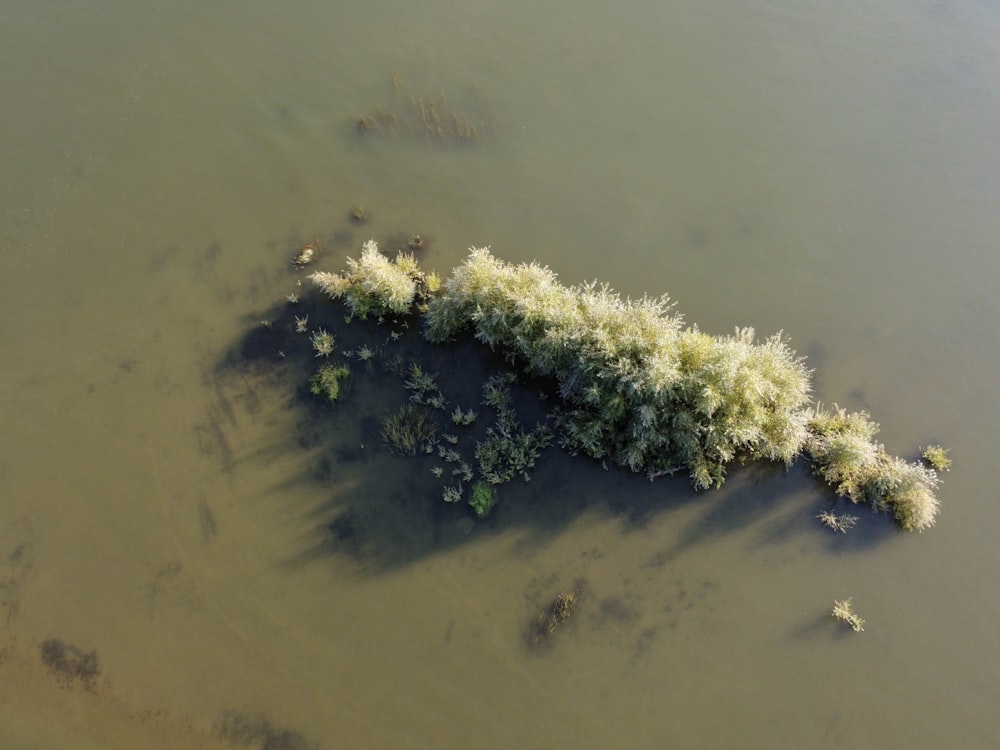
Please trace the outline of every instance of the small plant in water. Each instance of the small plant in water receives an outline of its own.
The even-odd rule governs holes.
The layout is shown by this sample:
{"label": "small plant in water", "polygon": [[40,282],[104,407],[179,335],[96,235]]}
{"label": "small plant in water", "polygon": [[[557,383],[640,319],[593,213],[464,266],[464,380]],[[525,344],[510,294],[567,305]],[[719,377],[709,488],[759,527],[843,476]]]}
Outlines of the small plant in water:
{"label": "small plant in water", "polygon": [[328,364],[320,367],[310,380],[310,391],[313,395],[323,398],[331,403],[336,402],[342,394],[347,380],[351,373],[347,366],[336,366]]}
{"label": "small plant in water", "polygon": [[846,514],[838,514],[828,511],[823,511],[816,517],[826,526],[840,533],[846,533],[851,527],[852,529],[860,518],[857,516]]}
{"label": "small plant in water", "polygon": [[832,612],[833,617],[850,625],[855,632],[862,632],[865,621],[853,610],[852,599],[850,598],[842,601],[835,600]]}
{"label": "small plant in water", "polygon": [[470,496],[468,501],[477,517],[481,519],[486,517],[490,513],[496,502],[496,498],[495,491],[492,485],[487,482],[479,481],[472,485]]}
{"label": "small plant in water", "polygon": [[424,451],[435,442],[438,426],[434,413],[425,407],[413,404],[407,404],[390,415],[384,420],[382,436],[388,445],[402,455],[416,455],[419,449]]}
{"label": "small plant in water", "polygon": [[319,329],[312,334],[311,341],[317,357],[327,357],[334,352],[334,339],[333,335],[323,329]]}
{"label": "small plant in water", "polygon": [[443,500],[447,503],[453,503],[457,502],[461,499],[463,491],[463,487],[461,483],[458,484],[444,487],[442,494]]}
{"label": "small plant in water", "polygon": [[468,426],[474,423],[478,415],[470,408],[467,412],[463,412],[460,407],[456,406],[454,411],[452,412],[451,417],[454,424],[460,426]]}
{"label": "small plant in water", "polygon": [[538,614],[529,626],[528,635],[528,642],[531,647],[539,647],[546,643],[572,616],[578,608],[580,599],[580,590],[562,590],[554,599],[545,610]]}
{"label": "small plant in water", "polygon": [[[555,419],[561,445],[569,452],[652,477],[686,470],[696,490],[722,486],[728,466],[754,458],[791,464],[800,455],[839,496],[890,513],[905,530],[920,531],[933,526],[939,513],[938,472],[950,465],[944,450],[935,445],[924,451],[926,464],[892,456],[874,439],[879,427],[868,414],[811,404],[810,372],[780,333],[760,341],[751,327],[738,329],[728,336],[711,336],[684,322],[666,296],[631,300],[596,282],[565,287],[551,270],[536,263],[512,265],[493,257],[488,248],[474,248],[445,281],[422,271],[412,254],[400,252],[391,260],[370,239],[342,273],[315,272],[310,278],[326,294],[345,303],[348,319],[372,317],[399,327],[415,312],[422,319],[424,340],[435,345],[469,334],[512,362],[519,362],[523,373],[549,380],[559,403]],[[511,378],[499,374],[484,384],[482,403],[496,412],[496,422],[475,446],[478,474],[493,485],[528,473],[553,437],[544,423],[527,433],[518,425],[510,394]],[[445,410],[447,403],[432,376],[413,366],[404,382],[414,402]],[[840,532],[849,526],[848,516],[820,518]],[[474,412],[450,411],[455,425],[471,423]],[[394,341],[402,335],[395,328],[389,334]],[[322,341],[312,339],[320,357]]]}
{"label": "small plant in water", "polygon": [[947,457],[949,451],[938,445],[932,445],[925,448],[922,453],[923,459],[937,472],[949,471],[952,463],[951,459]]}

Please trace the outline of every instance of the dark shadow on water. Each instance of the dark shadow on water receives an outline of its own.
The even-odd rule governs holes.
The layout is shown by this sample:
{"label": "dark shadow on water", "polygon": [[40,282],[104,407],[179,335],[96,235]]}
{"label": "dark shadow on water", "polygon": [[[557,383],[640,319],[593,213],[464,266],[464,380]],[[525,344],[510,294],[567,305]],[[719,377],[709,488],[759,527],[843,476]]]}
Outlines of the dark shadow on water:
{"label": "dark shadow on water", "polygon": [[813,640],[819,637],[826,637],[836,641],[846,640],[859,637],[858,633],[854,632],[848,624],[840,621],[832,615],[832,601],[829,610],[816,612],[814,616],[806,618],[791,630],[790,636],[794,639]]}
{"label": "dark shadow on water", "polygon": [[[773,545],[797,536],[813,537],[839,552],[872,546],[896,530],[890,520],[874,517],[866,507],[855,510],[862,522],[849,535],[836,534],[820,525],[815,515],[833,503],[828,489],[812,478],[801,460],[791,467],[763,462],[733,467],[723,489],[696,493],[685,476],[656,478],[652,483],[643,476],[564,453],[555,442],[542,455],[528,483],[519,477],[497,488],[498,503],[487,518],[480,520],[466,502],[469,481],[462,502],[445,503],[442,488],[460,480],[450,475],[458,464],[446,461],[438,453],[401,457],[389,450],[382,436],[384,417],[407,402],[411,392],[402,385],[411,362],[418,362],[426,373],[436,373],[448,408],[435,411],[440,434],[455,434],[462,458],[475,470],[474,449],[495,417],[481,402],[481,385],[490,375],[510,367],[496,355],[473,341],[434,347],[423,340],[416,321],[356,321],[346,325],[343,308],[311,293],[248,319],[248,331],[218,363],[212,375],[218,399],[209,407],[199,435],[205,453],[229,473],[245,462],[302,456],[297,470],[266,490],[276,497],[309,497],[321,488],[325,498],[307,507],[290,508],[313,529],[301,538],[301,551],[286,562],[291,568],[335,556],[353,560],[361,571],[376,573],[474,542],[480,536],[516,529],[522,532],[514,551],[530,555],[586,512],[615,520],[623,534],[641,532],[650,522],[695,504],[701,511],[668,546],[647,561],[649,567],[663,566],[691,548],[753,526],[759,527],[753,545]],[[244,414],[252,414],[264,400],[278,399],[294,425],[237,458],[230,444]],[[552,384],[521,377],[512,390],[519,421],[526,431],[545,420]],[[332,405],[309,393],[308,378],[321,364],[348,365],[352,373],[341,398]],[[335,347],[328,359],[315,356],[309,334],[321,328],[335,335]],[[455,426],[450,415],[455,406],[480,414],[472,426]],[[370,361],[361,361],[356,354],[365,345],[373,351]],[[297,322],[308,319],[305,332],[297,331]]]}

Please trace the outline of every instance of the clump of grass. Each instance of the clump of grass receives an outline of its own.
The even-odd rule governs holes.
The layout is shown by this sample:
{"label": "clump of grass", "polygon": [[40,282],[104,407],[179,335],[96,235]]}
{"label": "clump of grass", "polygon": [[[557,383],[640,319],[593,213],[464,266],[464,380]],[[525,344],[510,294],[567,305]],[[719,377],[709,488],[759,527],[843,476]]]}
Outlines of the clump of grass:
{"label": "clump of grass", "polygon": [[475,454],[480,474],[489,484],[496,485],[510,481],[519,474],[527,481],[542,451],[551,444],[551,432],[545,424],[538,425],[529,433],[521,427],[514,410],[510,387],[514,380],[514,375],[507,373],[489,377],[482,387],[483,403],[496,411],[497,417],[496,424],[487,428],[485,438],[476,445]]}
{"label": "clump of grass", "polygon": [[469,426],[474,423],[478,415],[470,408],[464,413],[459,406],[456,406],[454,411],[452,412],[451,417],[454,424],[460,426]]}
{"label": "clump of grass", "polygon": [[427,404],[435,408],[444,408],[445,400],[437,383],[437,374],[424,372],[420,365],[412,362],[408,372],[408,376],[404,381],[404,387],[411,392],[410,401],[419,404]]}
{"label": "clump of grass", "polygon": [[482,519],[489,515],[496,502],[496,493],[494,487],[486,481],[477,481],[472,485],[470,495],[468,502],[478,518]]}
{"label": "clump of grass", "polygon": [[853,528],[859,519],[857,516],[846,514],[838,514],[828,511],[823,511],[816,517],[826,526],[837,532],[846,533],[849,529]]}
{"label": "clump of grass", "polygon": [[[317,357],[327,357],[334,352],[334,348],[335,340],[332,334],[323,329],[319,329],[311,335],[311,341]],[[296,322],[297,330],[303,330],[308,317],[301,323]]]}
{"label": "clump of grass", "polygon": [[382,437],[388,445],[401,455],[415,455],[418,451],[432,452],[438,429],[438,425],[434,412],[423,406],[411,403],[403,406],[384,419]]}
{"label": "clump of grass", "polygon": [[324,399],[331,403],[336,402],[341,396],[351,373],[347,366],[336,366],[328,364],[320,367],[310,380],[310,392],[314,395]]}
{"label": "clump of grass", "polygon": [[444,486],[442,493],[442,498],[447,503],[455,503],[461,500],[463,493],[463,486],[460,482],[454,485]]}
{"label": "clump of grass", "polygon": [[935,471],[939,472],[949,471],[953,461],[946,455],[950,452],[939,445],[930,445],[923,450],[922,457]]}
{"label": "clump of grass", "polygon": [[852,597],[842,601],[835,600],[832,612],[832,616],[850,625],[855,632],[862,632],[865,621],[853,610]]}

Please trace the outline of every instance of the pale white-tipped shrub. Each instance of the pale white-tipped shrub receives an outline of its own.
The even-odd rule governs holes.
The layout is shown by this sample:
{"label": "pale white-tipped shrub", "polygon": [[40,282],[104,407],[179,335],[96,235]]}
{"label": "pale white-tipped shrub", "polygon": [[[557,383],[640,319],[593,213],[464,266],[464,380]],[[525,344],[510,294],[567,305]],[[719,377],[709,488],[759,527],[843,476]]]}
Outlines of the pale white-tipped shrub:
{"label": "pale white-tipped shrub", "polygon": [[934,525],[939,511],[939,501],[933,493],[939,483],[938,475],[933,469],[895,457],[886,455],[870,484],[873,497],[890,509],[897,522],[905,529],[911,531],[921,531]]}
{"label": "pale white-tipped shrub", "polygon": [[375,240],[369,240],[363,245],[360,259],[347,258],[348,271],[343,274],[317,272],[309,276],[314,284],[331,297],[344,300],[352,317],[364,319],[370,315],[405,314],[410,312],[416,298],[420,273],[413,255],[400,251],[392,262],[379,251]]}
{"label": "pale white-tipped shrub", "polygon": [[844,600],[835,600],[832,612],[832,616],[839,620],[848,624],[856,632],[862,632],[866,621],[855,612],[853,608],[852,598]]}
{"label": "pale white-tipped shrub", "polygon": [[469,328],[479,340],[517,359],[529,372],[556,378],[561,396],[569,407],[561,421],[564,446],[598,459],[608,458],[634,471],[657,471],[685,465],[699,489],[722,484],[726,465],[740,455],[792,462],[807,435],[803,409],[809,398],[809,372],[778,335],[756,344],[753,329],[740,329],[730,337],[714,337],[684,326],[666,297],[624,300],[607,287],[594,283],[571,287],[561,285],[553,272],[535,263],[511,265],[494,258],[487,248],[471,249],[467,260],[455,269],[427,310],[425,334],[432,342],[444,341]]}
{"label": "pale white-tipped shrub", "polygon": [[712,336],[684,324],[667,297],[624,299],[605,285],[593,283],[565,287],[551,270],[536,263],[512,265],[493,257],[488,248],[471,248],[467,259],[443,282],[435,275],[422,273],[412,255],[400,254],[391,262],[369,240],[359,260],[349,259],[345,274],[314,273],[311,280],[328,295],[345,301],[352,317],[407,313],[415,308],[424,314],[424,337],[438,344],[467,331],[530,373],[553,379],[562,402],[557,421],[565,449],[656,477],[685,468],[698,490],[723,484],[727,465],[740,458],[763,458],[789,464],[804,451],[816,472],[842,496],[891,513],[906,530],[921,530],[934,524],[939,508],[934,493],[938,480],[934,470],[890,456],[873,440],[879,426],[864,412],[810,408],[810,372],[780,333],[758,342],[752,328],[737,329],[731,336]]}
{"label": "pale white-tipped shrub", "polygon": [[817,406],[810,415],[808,423],[809,437],[805,445],[805,451],[811,460],[814,471],[841,494],[856,503],[865,502],[878,511],[891,512],[903,529],[920,531],[934,525],[939,510],[939,502],[933,493],[939,482],[938,475],[933,469],[889,455],[873,438],[878,431],[878,425],[864,412],[850,413],[840,408],[829,410]]}

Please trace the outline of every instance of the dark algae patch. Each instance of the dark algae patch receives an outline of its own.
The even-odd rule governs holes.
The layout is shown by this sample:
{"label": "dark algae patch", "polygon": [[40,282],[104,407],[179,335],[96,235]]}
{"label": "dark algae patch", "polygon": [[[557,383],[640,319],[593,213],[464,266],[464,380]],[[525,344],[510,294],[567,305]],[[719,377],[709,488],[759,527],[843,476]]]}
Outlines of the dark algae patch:
{"label": "dark algae patch", "polygon": [[87,652],[75,646],[56,638],[49,638],[40,645],[40,656],[42,661],[63,686],[68,687],[78,684],[87,690],[92,691],[96,688],[96,681],[101,673],[96,650]]}
{"label": "dark algae patch", "polygon": [[298,731],[284,727],[277,726],[268,718],[261,714],[253,714],[229,710],[222,713],[216,720],[213,733],[216,738],[234,747],[251,748],[258,750],[316,750],[318,745],[310,742]]}

